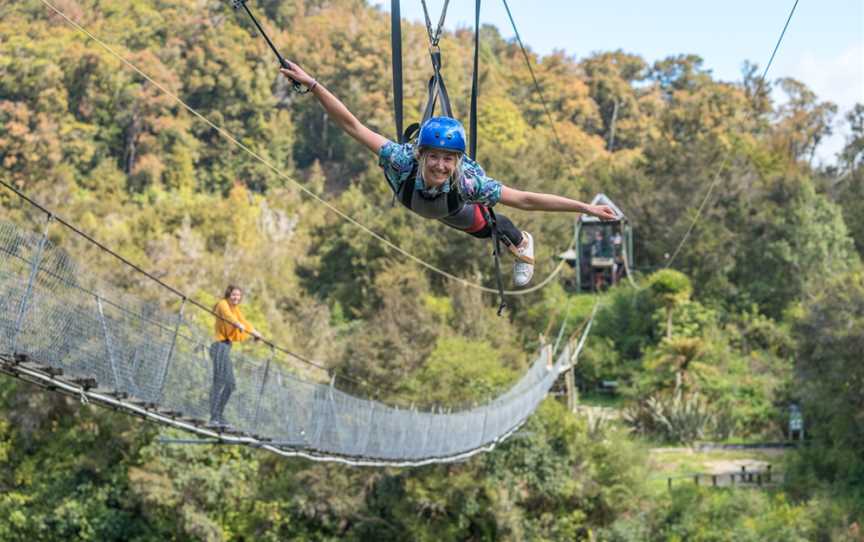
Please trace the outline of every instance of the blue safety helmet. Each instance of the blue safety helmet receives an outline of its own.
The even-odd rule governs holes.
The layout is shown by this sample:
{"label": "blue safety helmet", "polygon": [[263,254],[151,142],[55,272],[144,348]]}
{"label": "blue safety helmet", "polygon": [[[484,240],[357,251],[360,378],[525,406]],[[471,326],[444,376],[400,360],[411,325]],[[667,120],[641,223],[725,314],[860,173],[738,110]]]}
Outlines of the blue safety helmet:
{"label": "blue safety helmet", "polygon": [[432,117],[423,123],[420,129],[417,146],[420,148],[435,148],[464,154],[466,149],[466,138],[465,131],[461,123],[455,119],[448,117]]}

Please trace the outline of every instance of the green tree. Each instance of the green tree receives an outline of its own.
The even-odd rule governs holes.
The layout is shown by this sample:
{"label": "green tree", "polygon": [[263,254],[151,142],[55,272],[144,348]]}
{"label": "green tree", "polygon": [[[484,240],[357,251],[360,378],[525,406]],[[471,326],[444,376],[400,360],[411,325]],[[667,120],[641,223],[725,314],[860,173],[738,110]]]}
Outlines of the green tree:
{"label": "green tree", "polygon": [[837,111],[837,106],[829,102],[819,102],[816,94],[802,83],[790,78],[780,79],[780,87],[786,93],[788,100],[780,106],[778,112],[779,120],[775,134],[776,141],[775,145],[781,150],[797,160],[805,159],[808,163],[812,161],[816,148],[824,137],[831,135],[832,131],[831,124],[833,117]]}
{"label": "green tree", "polygon": [[739,303],[748,304],[755,302],[767,314],[776,318],[792,303],[806,294],[809,288],[835,274],[851,268],[858,259],[838,207],[822,195],[816,193],[812,182],[806,178],[781,178],[772,179],[761,199],[764,203],[752,211],[747,221],[748,234],[742,238],[736,250],[736,266],[729,279],[740,289]]}
{"label": "green tree", "polygon": [[864,254],[864,104],[858,103],[845,115],[850,128],[851,135],[840,155],[840,167],[836,174],[838,178],[833,182],[829,193],[833,196],[833,200],[841,206],[844,220],[855,243],[859,255]]}
{"label": "green tree", "polygon": [[812,468],[821,478],[831,480],[859,492],[864,485],[864,370],[859,360],[864,320],[864,272],[860,270],[837,275],[818,288],[796,321],[795,330],[799,342],[796,360],[796,385],[803,404],[803,411],[809,433],[817,453],[807,454],[808,459],[814,462]]}
{"label": "green tree", "polygon": [[657,305],[663,308],[666,316],[665,327],[665,337],[670,340],[673,335],[673,315],[676,307],[689,300],[692,293],[692,284],[686,275],[672,269],[667,269],[656,272],[648,278],[648,287]]}

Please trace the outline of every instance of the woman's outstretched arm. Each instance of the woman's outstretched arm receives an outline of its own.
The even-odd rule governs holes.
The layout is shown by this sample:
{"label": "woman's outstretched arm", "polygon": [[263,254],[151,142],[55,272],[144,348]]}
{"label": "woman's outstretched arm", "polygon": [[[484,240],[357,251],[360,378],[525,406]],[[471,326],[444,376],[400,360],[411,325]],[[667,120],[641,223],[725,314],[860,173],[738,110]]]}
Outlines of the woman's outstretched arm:
{"label": "woman's outstretched arm", "polygon": [[377,155],[382,147],[388,140],[383,136],[371,130],[359,121],[337,97],[330,92],[295,63],[289,62],[289,68],[281,68],[281,73],[287,78],[294,80],[310,89],[312,94],[318,99],[330,118],[340,126],[347,134]]}
{"label": "woman's outstretched arm", "polygon": [[603,220],[614,220],[619,218],[611,207],[604,205],[592,205],[565,197],[550,194],[522,191],[502,186],[500,202],[503,205],[529,211],[574,212],[585,213],[595,216]]}

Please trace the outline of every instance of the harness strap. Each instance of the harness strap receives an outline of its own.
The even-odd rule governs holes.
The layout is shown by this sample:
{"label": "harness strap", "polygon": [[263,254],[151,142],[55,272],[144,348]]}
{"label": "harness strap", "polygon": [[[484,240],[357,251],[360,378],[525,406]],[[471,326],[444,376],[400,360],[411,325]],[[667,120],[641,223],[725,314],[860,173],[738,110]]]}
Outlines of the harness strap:
{"label": "harness strap", "polygon": [[409,175],[403,182],[396,193],[394,193],[394,200],[398,196],[400,201],[406,208],[411,209],[411,202],[414,189],[412,184],[408,184],[414,182],[418,170],[418,166],[416,163],[412,169],[411,173]]}
{"label": "harness strap", "polygon": [[[398,197],[400,202],[408,209],[412,209],[412,201],[413,195],[416,190],[414,185],[419,168],[418,164],[415,164],[410,174],[403,182],[398,191],[394,193],[394,201]],[[448,216],[452,216],[460,211],[464,204],[460,198],[457,187],[451,185],[450,189],[447,193],[447,202]]]}
{"label": "harness strap", "polygon": [[[394,118],[396,133],[396,138],[399,143],[404,143],[409,140],[408,135],[408,129],[403,134],[403,90],[402,67],[402,55],[401,46],[402,42],[401,29],[401,21],[400,0],[391,0],[391,60],[393,76]],[[397,195],[396,191],[394,191],[391,207],[395,206]]]}
{"label": "harness strap", "polygon": [[443,116],[453,118],[453,114],[445,84],[440,72],[441,68],[441,53],[438,45],[443,28],[450,0],[445,0],[444,5],[438,23],[437,28],[433,30],[428,8],[425,0],[421,0],[425,18],[430,46],[430,55],[434,73],[429,82],[429,95],[421,123],[434,116],[435,103],[440,100]]}
{"label": "harness strap", "polygon": [[475,27],[474,52],[472,76],[472,85],[470,106],[469,127],[470,136],[469,149],[469,154],[472,159],[476,160],[477,144],[477,105],[479,90],[479,39],[480,31],[479,27],[480,21],[480,10],[481,0],[476,0],[475,13]]}
{"label": "harness strap", "polygon": [[428,90],[428,97],[427,102],[422,119],[423,123],[434,115],[436,102],[440,102],[443,116],[453,118],[453,114],[446,85],[440,72],[442,66],[440,49],[435,45],[430,51],[430,56],[432,63],[434,75],[429,79]]}
{"label": "harness strap", "polygon": [[[477,144],[477,103],[479,91],[479,54],[480,14],[481,0],[475,0],[475,28],[474,53],[472,75],[472,83],[469,124],[470,131],[469,152],[471,158],[476,160]],[[510,243],[506,237],[501,237],[498,229],[496,215],[491,207],[481,206],[484,216],[490,227],[493,246],[493,253],[496,281],[499,297],[499,307],[496,314],[500,317],[506,308],[500,260],[500,243],[502,239],[509,247]]]}
{"label": "harness strap", "polygon": [[449,4],[449,0],[445,0],[439,20],[437,28],[433,31],[432,24],[429,14],[427,5],[425,0],[420,0],[423,8],[430,43],[434,48],[438,44],[446,16],[447,11]]}
{"label": "harness strap", "polygon": [[522,255],[516,254],[514,251],[514,256],[519,260],[525,263],[527,263],[532,265],[536,264],[534,258],[528,257]]}
{"label": "harness strap", "polygon": [[[498,317],[502,316],[503,312],[507,307],[504,294],[503,281],[501,273],[500,256],[500,246],[498,242],[502,240],[497,227],[497,220],[492,208],[483,206],[484,216],[489,224],[493,243],[493,254],[495,269],[496,280],[499,296],[499,307],[497,311]],[[505,236],[504,242],[508,243]]]}
{"label": "harness strap", "polygon": [[393,81],[394,111],[394,116],[396,132],[396,137],[399,143],[405,143],[403,131],[403,81],[402,77],[401,26],[400,0],[391,0],[391,50]]}
{"label": "harness strap", "polygon": [[[437,29],[433,30],[425,0],[421,0],[424,12],[430,43],[430,55],[434,72],[428,83],[428,96],[421,123],[414,123],[402,132],[402,70],[401,47],[401,17],[399,7],[399,0],[391,0],[391,37],[393,61],[394,93],[394,113],[397,135],[400,143],[411,141],[419,130],[421,124],[434,115],[436,102],[440,102],[443,115],[454,119],[446,85],[441,74],[441,54],[438,44],[443,27],[449,0],[445,1]],[[479,91],[479,20],[481,0],[475,0],[475,32],[469,128],[470,132],[469,155],[473,160],[476,156],[477,142],[477,102]],[[500,241],[510,246],[509,239],[500,236],[495,215],[492,208],[480,205],[484,218],[489,225],[492,237],[496,279],[500,302],[497,313],[500,317],[506,308],[500,262]],[[418,166],[415,164],[410,175],[394,193],[393,204],[398,198],[404,206],[411,210],[414,187]],[[451,215],[460,211],[463,204],[456,188],[452,186],[447,196],[447,205]]]}

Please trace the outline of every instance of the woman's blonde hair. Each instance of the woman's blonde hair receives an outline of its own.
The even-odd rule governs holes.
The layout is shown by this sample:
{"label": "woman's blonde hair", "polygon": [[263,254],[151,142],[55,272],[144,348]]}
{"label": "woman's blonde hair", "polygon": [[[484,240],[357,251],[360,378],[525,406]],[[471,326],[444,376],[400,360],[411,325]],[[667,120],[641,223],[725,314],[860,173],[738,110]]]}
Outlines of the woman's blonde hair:
{"label": "woman's blonde hair", "polygon": [[[458,190],[461,195],[463,190],[461,181],[464,176],[464,154],[458,153],[455,169],[448,182]],[[422,176],[422,172],[425,168],[426,156],[426,151],[429,149],[424,149],[416,146],[414,152],[418,165],[418,174]]]}

